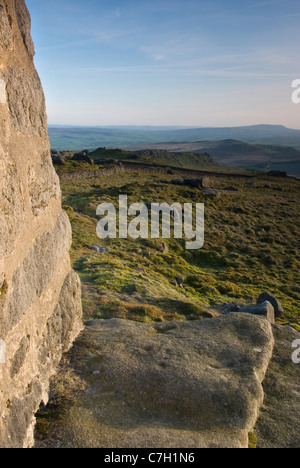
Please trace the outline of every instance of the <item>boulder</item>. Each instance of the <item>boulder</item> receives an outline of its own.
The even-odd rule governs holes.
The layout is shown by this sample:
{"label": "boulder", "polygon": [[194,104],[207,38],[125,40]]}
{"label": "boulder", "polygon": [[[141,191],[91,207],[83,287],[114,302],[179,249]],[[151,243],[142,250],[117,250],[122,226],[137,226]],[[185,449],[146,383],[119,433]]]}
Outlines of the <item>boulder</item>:
{"label": "boulder", "polygon": [[106,248],[102,247],[98,245],[93,245],[92,247],[92,251],[93,250],[98,253],[110,253],[110,250]]}
{"label": "boulder", "polygon": [[91,165],[94,164],[94,161],[90,158],[88,149],[78,153],[75,153],[71,159],[74,161],[82,161],[86,162]]}
{"label": "boulder", "polygon": [[240,307],[239,312],[242,313],[246,313],[254,315],[264,316],[268,319],[271,324],[275,324],[275,317],[274,308],[270,302],[266,301],[256,306],[254,306]]}
{"label": "boulder", "polygon": [[205,188],[209,188],[210,186],[210,181],[209,177],[205,177],[201,178],[194,178],[184,179],[184,185],[200,189]]}
{"label": "boulder", "polygon": [[239,190],[236,188],[232,186],[229,186],[224,189],[226,191],[238,192]]}
{"label": "boulder", "polygon": [[216,190],[208,189],[206,189],[202,192],[205,197],[210,198],[214,198],[218,199],[222,196],[221,195],[220,191]]}
{"label": "boulder", "polygon": [[183,276],[179,275],[178,275],[176,279],[177,284],[180,286],[182,286],[184,284],[184,280]]}
{"label": "boulder", "polygon": [[300,364],[295,364],[292,360],[292,353],[296,350],[292,348],[292,344],[300,339],[300,334],[290,327],[276,325],[272,327],[275,340],[275,345],[272,358],[263,384],[265,395],[264,402],[259,415],[255,429],[255,434],[258,440],[258,448],[300,448],[300,433],[299,429],[300,413],[300,393],[299,384]]}
{"label": "boulder", "polygon": [[184,179],[175,179],[171,181],[171,184],[176,185],[183,186],[184,184]]}
{"label": "boulder", "polygon": [[53,164],[57,165],[61,165],[65,164],[67,159],[65,154],[57,152],[52,152],[51,155]]}
{"label": "boulder", "polygon": [[272,170],[267,173],[268,176],[273,177],[280,177],[285,178],[287,177],[287,173],[283,171],[276,170]]}
{"label": "boulder", "polygon": [[161,245],[160,251],[165,254],[168,254],[169,253],[169,249],[167,245],[164,243]]}
{"label": "boulder", "polygon": [[231,303],[233,304],[225,304],[217,308],[217,310],[219,309],[222,314],[228,314],[234,312],[239,312],[242,306],[236,303]]}
{"label": "boulder", "polygon": [[259,305],[267,301],[272,304],[272,305],[274,309],[276,319],[277,318],[282,318],[284,314],[284,311],[281,304],[280,303],[274,296],[267,292],[263,292],[259,297],[257,301],[257,305]]}

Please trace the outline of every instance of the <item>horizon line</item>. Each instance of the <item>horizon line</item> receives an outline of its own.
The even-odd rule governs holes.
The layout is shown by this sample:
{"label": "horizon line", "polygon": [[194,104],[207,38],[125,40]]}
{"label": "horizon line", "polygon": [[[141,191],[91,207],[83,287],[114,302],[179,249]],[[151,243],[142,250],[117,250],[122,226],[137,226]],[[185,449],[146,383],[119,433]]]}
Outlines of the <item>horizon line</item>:
{"label": "horizon line", "polygon": [[149,128],[153,128],[188,129],[218,129],[222,128],[226,129],[239,128],[262,127],[280,127],[292,130],[300,131],[300,128],[292,128],[287,126],[283,124],[267,124],[263,123],[259,124],[239,125],[225,126],[201,126],[193,125],[189,126],[183,125],[164,125],[130,124],[120,124],[104,125],[100,125],[70,124],[48,124],[48,128],[54,127],[71,128],[133,128],[141,127]]}

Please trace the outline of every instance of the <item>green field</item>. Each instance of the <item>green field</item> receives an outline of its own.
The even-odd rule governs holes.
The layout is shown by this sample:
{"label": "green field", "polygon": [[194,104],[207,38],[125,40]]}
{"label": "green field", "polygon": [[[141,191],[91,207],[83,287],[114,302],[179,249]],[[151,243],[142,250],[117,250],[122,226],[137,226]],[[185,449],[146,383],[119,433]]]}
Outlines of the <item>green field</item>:
{"label": "green field", "polygon": [[[72,259],[74,267],[80,275],[83,286],[84,319],[117,317],[141,321],[190,320],[212,315],[211,309],[223,303],[255,303],[259,294],[266,290],[272,293],[282,302],[286,315],[283,323],[290,321],[297,327],[300,319],[300,255],[299,248],[300,230],[298,205],[300,192],[300,184],[296,180],[272,178],[262,175],[256,176],[256,188],[244,188],[245,179],[241,177],[224,176],[211,178],[211,186],[220,192],[220,198],[208,199],[197,189],[156,182],[159,175],[141,171],[103,177],[81,178],[70,181],[62,180],[63,203],[72,223],[73,233]],[[205,202],[205,247],[198,251],[186,251],[183,240],[100,240],[96,235],[96,208],[102,202],[111,202],[117,206],[120,194],[127,194],[130,202]],[[82,171],[83,163],[67,163],[63,171]],[[106,253],[96,253],[91,248],[94,243],[110,250]],[[182,276],[184,280],[183,288],[176,286],[177,276]],[[178,178],[180,171],[173,175],[162,174],[164,179]],[[236,188],[237,192],[222,190],[230,185]],[[270,188],[264,188],[267,183]]]}

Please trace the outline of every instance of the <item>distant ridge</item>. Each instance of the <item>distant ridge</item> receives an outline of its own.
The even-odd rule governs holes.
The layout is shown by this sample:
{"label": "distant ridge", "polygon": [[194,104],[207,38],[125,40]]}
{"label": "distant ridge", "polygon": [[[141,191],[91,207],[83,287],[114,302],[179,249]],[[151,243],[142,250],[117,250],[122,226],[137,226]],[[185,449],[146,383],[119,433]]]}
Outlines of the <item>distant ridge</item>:
{"label": "distant ridge", "polygon": [[59,150],[79,150],[83,148],[94,149],[101,147],[106,147],[110,148],[123,146],[152,145],[162,143],[178,143],[204,141],[217,141],[229,139],[238,140],[248,143],[253,143],[257,144],[287,146],[295,148],[300,151],[300,130],[291,129],[278,125],[265,125],[261,125],[234,127],[206,127],[196,128],[160,127],[132,126],[97,127],[63,126],[49,126],[49,134],[52,148]]}
{"label": "distant ridge", "polygon": [[[153,145],[150,149],[155,149],[159,150],[166,149],[171,152],[186,154],[187,152],[192,153],[208,153],[215,162],[223,166],[235,167],[250,170],[261,170],[265,171],[274,170],[278,170],[286,172],[290,175],[296,177],[300,177],[300,151],[292,147],[269,145],[252,144],[236,140],[228,139],[220,141],[204,141],[189,143],[180,143]],[[140,149],[140,147],[131,147],[130,150],[135,150]]]}

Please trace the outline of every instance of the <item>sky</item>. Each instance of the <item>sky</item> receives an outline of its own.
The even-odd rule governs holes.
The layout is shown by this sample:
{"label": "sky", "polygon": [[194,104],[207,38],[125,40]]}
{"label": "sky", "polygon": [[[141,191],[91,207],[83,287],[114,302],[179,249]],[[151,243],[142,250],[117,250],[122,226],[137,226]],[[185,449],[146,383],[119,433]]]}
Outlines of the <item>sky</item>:
{"label": "sky", "polygon": [[49,124],[95,126],[130,125],[213,127],[263,124],[278,124],[300,129],[300,104],[292,104],[292,82],[300,77],[300,0],[83,0],[26,0],[32,19],[32,33],[36,50],[35,63],[42,80],[46,97]]}

